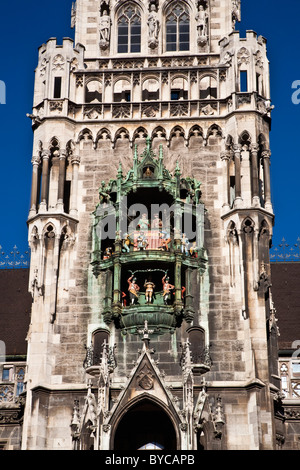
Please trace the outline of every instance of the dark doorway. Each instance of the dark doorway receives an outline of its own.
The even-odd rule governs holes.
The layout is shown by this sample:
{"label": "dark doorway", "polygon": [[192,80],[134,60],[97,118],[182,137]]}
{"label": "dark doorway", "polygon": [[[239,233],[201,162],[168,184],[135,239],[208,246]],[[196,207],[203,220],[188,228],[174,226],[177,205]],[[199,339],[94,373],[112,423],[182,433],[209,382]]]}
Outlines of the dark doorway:
{"label": "dark doorway", "polygon": [[114,450],[119,451],[131,451],[148,448],[152,448],[161,449],[169,451],[176,451],[176,436],[173,424],[165,412],[157,405],[147,400],[133,406],[124,416],[121,420],[115,434],[114,445]]}

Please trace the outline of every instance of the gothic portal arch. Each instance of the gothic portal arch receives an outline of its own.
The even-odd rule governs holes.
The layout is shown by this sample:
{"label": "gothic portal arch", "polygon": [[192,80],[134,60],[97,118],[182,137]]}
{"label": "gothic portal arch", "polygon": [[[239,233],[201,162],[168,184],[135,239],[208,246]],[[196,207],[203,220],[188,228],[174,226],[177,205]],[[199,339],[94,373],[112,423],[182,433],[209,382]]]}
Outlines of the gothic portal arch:
{"label": "gothic portal arch", "polygon": [[116,423],[111,436],[111,449],[118,451],[133,451],[145,448],[161,449],[168,451],[174,451],[179,448],[178,443],[179,437],[172,419],[164,407],[159,404],[157,400],[149,397],[137,400],[123,412],[119,419]]}

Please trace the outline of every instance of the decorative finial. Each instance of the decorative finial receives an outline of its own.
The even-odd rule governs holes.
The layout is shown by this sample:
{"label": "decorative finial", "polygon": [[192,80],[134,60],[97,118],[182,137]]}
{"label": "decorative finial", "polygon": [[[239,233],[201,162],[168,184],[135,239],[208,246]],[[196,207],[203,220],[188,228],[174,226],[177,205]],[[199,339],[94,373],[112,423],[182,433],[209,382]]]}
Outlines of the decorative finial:
{"label": "decorative finial", "polygon": [[145,320],[144,327],[142,330],[138,330],[139,335],[140,334],[143,334],[142,340],[144,344],[143,346],[143,350],[149,350],[149,346],[150,340],[149,335],[153,333],[155,331],[153,330],[149,330],[148,328],[148,324],[147,320]]}

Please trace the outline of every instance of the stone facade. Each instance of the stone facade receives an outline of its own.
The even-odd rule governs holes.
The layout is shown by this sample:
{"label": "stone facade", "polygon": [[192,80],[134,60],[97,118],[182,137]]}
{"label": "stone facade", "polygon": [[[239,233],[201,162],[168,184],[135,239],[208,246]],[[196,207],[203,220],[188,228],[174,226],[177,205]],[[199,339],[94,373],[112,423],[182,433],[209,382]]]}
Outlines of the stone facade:
{"label": "stone facade", "polygon": [[[21,449],[67,449],[134,450],[148,444],[162,446],[167,450],[221,449],[226,450],[273,450],[285,440],[280,412],[281,400],[277,360],[277,331],[272,297],[269,252],[274,216],[271,203],[269,134],[271,117],[269,70],[265,39],[250,30],[243,39],[234,28],[240,16],[240,2],[231,0],[157,1],[77,0],[71,12],[76,41],[66,38],[61,46],[52,38],[40,48],[36,75],[32,121],[34,133],[31,206],[28,220],[31,261],[29,285],[33,300],[28,340],[25,406]],[[103,216],[114,210],[120,224],[120,200],[125,194],[132,204],[175,203],[169,249],[161,250],[157,244],[140,251],[137,244],[127,253],[124,247],[125,234],[117,224],[111,247],[114,252],[106,258],[104,249],[110,248],[99,236],[98,228]],[[153,301],[131,305],[121,300],[130,273],[136,273],[140,283],[150,271],[159,285],[164,272],[169,274],[174,287],[168,302],[162,303],[163,293]],[[177,208],[182,218],[187,204],[196,222],[198,236],[194,255],[183,250],[183,234],[176,225]],[[149,424],[137,429],[132,425],[140,420]]]}

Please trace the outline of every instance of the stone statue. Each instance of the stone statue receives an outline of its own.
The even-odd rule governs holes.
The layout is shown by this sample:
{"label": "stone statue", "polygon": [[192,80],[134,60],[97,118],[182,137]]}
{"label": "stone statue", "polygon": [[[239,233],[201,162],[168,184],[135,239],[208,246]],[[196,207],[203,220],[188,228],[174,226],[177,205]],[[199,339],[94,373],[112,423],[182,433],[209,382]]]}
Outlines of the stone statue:
{"label": "stone statue", "polygon": [[158,36],[160,28],[160,25],[157,16],[156,6],[152,3],[150,10],[150,12],[148,18],[148,40],[149,46],[153,48],[157,47],[158,43]]}
{"label": "stone statue", "polygon": [[157,18],[156,6],[153,4],[152,4],[148,18],[149,36],[150,39],[156,39],[158,38],[159,28],[159,22]]}
{"label": "stone statue", "polygon": [[111,20],[106,10],[104,10],[102,15],[100,19],[100,44],[104,45],[108,45],[109,43],[110,38]]}
{"label": "stone statue", "polygon": [[232,0],[232,16],[233,22],[242,20],[241,19],[240,10],[240,0]]}
{"label": "stone statue", "polygon": [[201,4],[199,7],[199,10],[196,16],[197,28],[198,35],[198,39],[201,38],[199,39],[207,38],[207,25],[208,15],[203,6]]}

